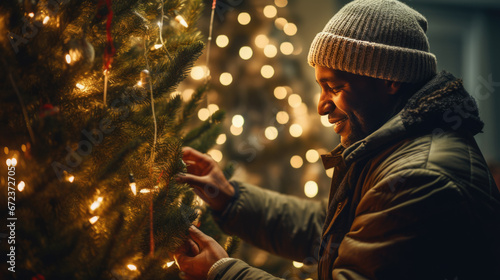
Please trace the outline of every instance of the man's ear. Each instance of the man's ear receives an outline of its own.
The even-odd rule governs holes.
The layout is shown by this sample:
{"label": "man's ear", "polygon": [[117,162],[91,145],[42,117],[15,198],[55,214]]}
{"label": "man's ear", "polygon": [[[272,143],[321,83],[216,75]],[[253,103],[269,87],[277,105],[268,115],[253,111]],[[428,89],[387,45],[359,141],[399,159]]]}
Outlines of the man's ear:
{"label": "man's ear", "polygon": [[402,83],[401,82],[389,81],[385,81],[385,86],[389,95],[395,95],[400,89],[402,85]]}

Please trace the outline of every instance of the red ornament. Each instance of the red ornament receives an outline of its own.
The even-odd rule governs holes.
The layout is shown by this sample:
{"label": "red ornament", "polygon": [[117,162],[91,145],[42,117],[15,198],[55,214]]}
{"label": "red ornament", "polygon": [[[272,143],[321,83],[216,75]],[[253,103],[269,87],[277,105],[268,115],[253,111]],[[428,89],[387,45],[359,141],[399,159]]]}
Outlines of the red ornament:
{"label": "red ornament", "polygon": [[58,107],[51,104],[45,104],[41,106],[41,109],[39,114],[40,118],[44,118],[48,116],[51,116],[56,114],[60,111]]}

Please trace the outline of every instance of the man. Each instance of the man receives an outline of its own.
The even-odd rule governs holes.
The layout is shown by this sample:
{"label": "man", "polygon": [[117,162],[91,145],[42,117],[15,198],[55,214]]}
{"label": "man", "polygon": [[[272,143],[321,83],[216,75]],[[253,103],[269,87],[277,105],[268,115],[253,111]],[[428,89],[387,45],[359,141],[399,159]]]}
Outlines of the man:
{"label": "man", "polygon": [[[343,7],[316,37],[311,45],[308,61],[315,68],[316,78],[322,90],[317,113],[327,115],[342,143],[322,159],[327,168],[335,167],[328,204],[308,201],[267,191],[241,182],[227,182],[216,163],[207,156],[189,148],[184,149],[184,159],[188,166],[188,173],[178,179],[189,184],[214,210],[216,219],[224,230],[273,253],[307,263],[318,263],[319,279],[500,279],[500,195],[473,137],[483,128],[475,101],[464,89],[461,81],[446,72],[436,73],[436,57],[430,53],[426,35],[427,21],[423,16],[403,3],[393,0],[356,0]],[[177,252],[176,260],[189,279],[274,279],[276,278],[239,260],[228,258],[223,249],[211,239],[192,226],[190,233],[191,239]]]}

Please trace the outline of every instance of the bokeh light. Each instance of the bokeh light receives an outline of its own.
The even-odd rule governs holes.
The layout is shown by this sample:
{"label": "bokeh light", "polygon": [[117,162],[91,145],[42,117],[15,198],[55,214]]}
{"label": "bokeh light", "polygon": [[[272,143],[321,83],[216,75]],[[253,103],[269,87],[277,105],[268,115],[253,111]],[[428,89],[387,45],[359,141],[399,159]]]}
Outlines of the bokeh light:
{"label": "bokeh light", "polygon": [[276,56],[278,51],[276,47],[276,46],[270,44],[266,46],[265,45],[264,51],[264,55],[269,58],[272,58]]}
{"label": "bokeh light", "polygon": [[208,108],[210,115],[214,113],[219,110],[219,106],[216,104],[210,104],[209,103]]}
{"label": "bokeh light", "polygon": [[265,129],[265,137],[270,140],[272,140],[276,139],[278,135],[278,131],[276,127],[272,126],[270,126]]}
{"label": "bokeh light", "polygon": [[280,17],[275,20],[275,25],[277,29],[282,30],[283,30],[284,26],[289,22],[285,19],[286,18]]}
{"label": "bokeh light", "polygon": [[208,119],[210,115],[210,111],[206,108],[201,108],[198,112],[198,118],[202,121],[204,121]]}
{"label": "bokeh light", "polygon": [[296,138],[301,136],[303,132],[303,127],[298,124],[292,124],[289,129],[290,134],[292,137],[296,137]]}
{"label": "bokeh light", "polygon": [[273,77],[274,73],[274,68],[270,65],[263,65],[261,69],[261,75],[265,78],[269,79],[269,78]]}
{"label": "bokeh light", "polygon": [[291,107],[296,108],[300,106],[302,102],[300,95],[296,94],[291,94],[288,99],[288,102]]}
{"label": "bokeh light", "polygon": [[242,25],[246,25],[250,23],[251,19],[251,18],[250,14],[246,12],[243,12],[238,15],[238,22]]}
{"label": "bokeh light", "polygon": [[285,87],[279,86],[274,89],[274,95],[277,99],[281,100],[287,97],[287,91]]}
{"label": "bokeh light", "polygon": [[220,75],[219,80],[222,85],[227,86],[231,84],[233,80],[233,78],[231,74],[227,72],[225,72]]}
{"label": "bokeh light", "polygon": [[233,125],[231,125],[230,129],[231,135],[232,133],[235,137],[236,136],[240,135],[243,131],[243,127],[237,127]]}
{"label": "bokeh light", "polygon": [[297,268],[299,268],[303,267],[304,264],[300,262],[294,261],[293,262],[293,266]]}
{"label": "bokeh light", "polygon": [[199,80],[203,79],[208,72],[206,66],[196,66],[191,69],[191,77],[195,80]]}
{"label": "bokeh light", "polygon": [[248,46],[244,46],[240,48],[239,53],[240,57],[245,60],[247,60],[251,58],[253,54],[253,50]]}
{"label": "bokeh light", "polygon": [[287,0],[276,0],[274,1],[276,6],[282,8],[287,6],[288,2]]}
{"label": "bokeh light", "polygon": [[224,144],[226,142],[227,138],[226,134],[221,134],[217,137],[216,142],[219,146],[220,145]]}
{"label": "bokeh light", "polygon": [[268,45],[269,41],[269,39],[266,35],[262,34],[258,35],[257,35],[254,42],[255,42],[255,45],[260,48],[263,48]]}
{"label": "bokeh light", "polygon": [[218,36],[217,35],[216,42],[217,46],[221,48],[222,48],[226,47],[229,43],[229,39],[226,35],[222,34]]}
{"label": "bokeh light", "polygon": [[303,159],[299,156],[297,155],[295,155],[291,157],[290,162],[290,163],[293,168],[297,168],[297,169],[301,167],[302,167],[303,163]]}
{"label": "bokeh light", "polygon": [[280,51],[285,55],[289,55],[293,53],[294,49],[293,44],[289,42],[284,42],[280,44]]}
{"label": "bokeh light", "polygon": [[304,192],[307,197],[311,198],[315,197],[318,193],[318,186],[316,182],[312,181],[309,181],[305,183],[304,188]]}
{"label": "bokeh light", "polygon": [[264,7],[263,12],[264,16],[268,18],[272,18],[276,16],[277,14],[277,10],[275,6],[271,5],[268,5]]}
{"label": "bokeh light", "polygon": [[334,125],[332,124],[328,121],[328,116],[326,115],[322,115],[321,118],[321,122],[323,126],[327,127],[331,127]]}
{"label": "bokeh light", "polygon": [[317,150],[313,149],[311,149],[306,152],[306,160],[311,163],[314,163],[318,161],[320,157],[320,156]]}
{"label": "bokeh light", "polygon": [[284,25],[283,30],[286,35],[290,36],[294,36],[297,32],[297,26],[293,23],[288,23]]}
{"label": "bokeh light", "polygon": [[285,124],[289,121],[289,117],[288,113],[284,111],[281,111],[277,113],[276,118],[277,122],[281,124]]}
{"label": "bokeh light", "polygon": [[207,154],[211,156],[216,162],[220,162],[222,160],[223,156],[222,152],[220,150],[214,149],[212,149],[208,151]]}
{"label": "bokeh light", "polygon": [[239,115],[234,115],[232,119],[232,125],[236,127],[242,127],[244,124],[244,120],[243,116]]}

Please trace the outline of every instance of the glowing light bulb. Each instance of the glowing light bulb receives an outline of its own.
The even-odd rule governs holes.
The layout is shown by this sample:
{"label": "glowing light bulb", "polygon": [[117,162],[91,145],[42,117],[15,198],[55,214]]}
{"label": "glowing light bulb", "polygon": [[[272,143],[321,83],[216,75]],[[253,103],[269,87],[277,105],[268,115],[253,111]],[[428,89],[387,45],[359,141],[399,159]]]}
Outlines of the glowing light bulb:
{"label": "glowing light bulb", "polygon": [[17,159],[16,158],[12,158],[11,161],[11,165],[15,167],[17,164]]}
{"label": "glowing light bulb", "polygon": [[274,76],[274,68],[270,65],[263,65],[261,69],[261,74],[264,78],[268,79]]}
{"label": "glowing light bulb", "polygon": [[292,126],[291,124],[289,131],[291,136],[296,138],[301,136],[303,132],[302,126],[301,126],[298,124],[293,124]]}
{"label": "glowing light bulb", "polygon": [[292,167],[297,169],[301,167],[303,164],[303,160],[300,156],[296,155],[294,156],[292,156],[291,160],[290,158],[290,163]]}
{"label": "glowing light bulb", "polygon": [[32,12],[31,12],[27,15],[32,18],[36,15]]}
{"label": "glowing light bulb", "polygon": [[251,17],[249,13],[243,12],[238,15],[238,22],[242,25],[246,25],[251,22]]}
{"label": "glowing light bulb", "polygon": [[284,111],[281,111],[277,113],[276,118],[277,122],[281,124],[285,124],[289,121],[289,117],[288,113]]}
{"label": "glowing light bulb", "polygon": [[129,185],[133,194],[136,195],[137,193],[137,187],[135,182],[131,182]]}
{"label": "glowing light bulb", "polygon": [[264,55],[269,58],[272,58],[276,56],[278,51],[277,52],[277,48],[273,45],[269,44],[270,45],[265,46],[264,51]]}
{"label": "glowing light bulb", "polygon": [[276,127],[272,126],[270,126],[265,129],[265,137],[270,140],[274,140],[276,139],[278,135],[278,131]]}
{"label": "glowing light bulb", "polygon": [[166,265],[167,267],[171,267],[175,262],[176,261],[169,261],[171,262],[167,262]]}
{"label": "glowing light bulb", "polygon": [[219,35],[218,37],[217,35],[216,42],[217,46],[221,47],[219,48],[223,48],[225,47],[229,44],[229,40],[228,36],[224,35]]}
{"label": "glowing light bulb", "polygon": [[90,209],[93,211],[97,209],[99,206],[100,208],[101,203],[103,200],[102,196],[101,198],[100,196],[96,201],[91,204]]}
{"label": "glowing light bulb", "polygon": [[132,271],[136,271],[137,269],[137,267],[133,264],[129,264],[128,263],[127,268]]}
{"label": "glowing light bulb", "polygon": [[216,162],[220,162],[222,160],[223,156],[222,152],[220,150],[212,149],[208,151],[207,154],[211,156]]}
{"label": "glowing light bulb", "polygon": [[65,59],[68,65],[69,64],[72,62],[71,56],[68,54],[65,55]]}
{"label": "glowing light bulb", "polygon": [[232,121],[232,125],[236,127],[242,127],[244,123],[244,119],[243,116],[239,115],[235,115],[234,117],[233,115]]}
{"label": "glowing light bulb", "polygon": [[274,89],[274,96],[278,99],[282,100],[283,99],[287,96],[287,91],[285,87],[279,86]]}
{"label": "glowing light bulb", "polygon": [[177,15],[175,18],[176,21],[186,28],[188,27],[188,25],[184,18],[181,15]]}
{"label": "glowing light bulb", "polygon": [[20,181],[22,182],[19,182],[18,186],[18,190],[21,192],[25,189],[25,185],[24,181]]}
{"label": "glowing light bulb", "polygon": [[233,80],[231,73],[225,72],[221,74],[219,78],[221,84],[225,86],[227,86],[231,84]]}
{"label": "glowing light bulb", "polygon": [[289,42],[282,42],[280,46],[280,51],[285,55],[289,55],[293,53],[294,49],[293,44]]}
{"label": "glowing light bulb", "polygon": [[318,161],[320,157],[320,156],[317,150],[313,149],[311,149],[306,152],[306,158],[308,162],[313,163]]}
{"label": "glowing light bulb", "polygon": [[143,193],[149,193],[152,191],[149,189],[141,189],[140,192],[141,193],[145,194]]}
{"label": "glowing light bulb", "polygon": [[201,108],[198,112],[198,117],[201,121],[205,121],[206,120],[210,117],[210,113],[209,109],[205,108]]}
{"label": "glowing light bulb", "polygon": [[47,16],[43,19],[43,23],[44,25],[47,24],[50,19],[50,18],[51,17]]}
{"label": "glowing light bulb", "polygon": [[253,50],[248,46],[244,46],[240,48],[239,53],[240,57],[245,60],[247,60],[251,58],[253,54]]}
{"label": "glowing light bulb", "polygon": [[272,18],[276,16],[277,14],[277,10],[275,6],[271,5],[268,5],[264,7],[263,12],[264,16],[268,18]]}
{"label": "glowing light bulb", "polygon": [[227,138],[226,134],[221,134],[217,137],[216,142],[217,144],[221,145],[225,143],[227,139]]}
{"label": "glowing light bulb", "polygon": [[10,158],[6,160],[6,164],[9,168],[12,164],[12,161]]}
{"label": "glowing light bulb", "polygon": [[142,81],[138,81],[137,84],[137,86],[141,87],[143,85]]}
{"label": "glowing light bulb", "polygon": [[79,83],[78,83],[77,82],[76,87],[81,90],[85,89],[85,86],[83,84]]}
{"label": "glowing light bulb", "polygon": [[264,48],[269,43],[269,39],[266,35],[262,34],[258,35],[257,35],[254,42],[255,42],[256,46],[260,48]]}
{"label": "glowing light bulb", "polygon": [[95,216],[91,218],[90,217],[89,221],[92,225],[93,224],[97,222],[99,218],[99,216]]}
{"label": "glowing light bulb", "polygon": [[71,176],[68,177],[68,181],[71,183],[73,183],[75,178],[72,174]]}
{"label": "glowing light bulb", "polygon": [[297,262],[298,261],[293,261],[293,266],[297,268],[299,268],[303,267],[303,263]]}
{"label": "glowing light bulb", "polygon": [[307,183],[306,181],[304,188],[304,192],[307,197],[311,198],[315,197],[318,193],[318,186],[316,182],[312,181],[308,181]]}
{"label": "glowing light bulb", "polygon": [[[4,152],[6,155],[9,154],[9,148],[8,147],[4,147]],[[22,146],[23,147],[24,146],[25,147],[24,143]]]}
{"label": "glowing light bulb", "polygon": [[162,45],[164,44],[159,43],[155,44],[154,47],[155,49],[159,49],[164,46]]}
{"label": "glowing light bulb", "polygon": [[192,68],[191,73],[191,77],[195,80],[199,80],[203,78],[205,74],[205,72],[202,66],[196,66]]}

